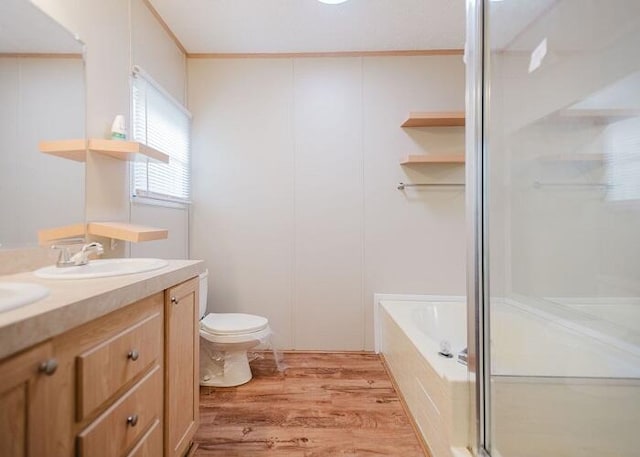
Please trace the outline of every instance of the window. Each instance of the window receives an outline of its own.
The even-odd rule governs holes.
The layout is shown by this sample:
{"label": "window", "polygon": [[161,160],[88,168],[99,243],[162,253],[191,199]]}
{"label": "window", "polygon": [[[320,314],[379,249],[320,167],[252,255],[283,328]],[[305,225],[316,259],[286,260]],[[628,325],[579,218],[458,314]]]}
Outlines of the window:
{"label": "window", "polygon": [[134,162],[132,166],[132,196],[142,197],[160,200],[189,203],[190,195],[190,113],[139,67],[134,67],[132,82],[132,139],[164,152],[170,156],[170,162],[166,164],[152,161]]}

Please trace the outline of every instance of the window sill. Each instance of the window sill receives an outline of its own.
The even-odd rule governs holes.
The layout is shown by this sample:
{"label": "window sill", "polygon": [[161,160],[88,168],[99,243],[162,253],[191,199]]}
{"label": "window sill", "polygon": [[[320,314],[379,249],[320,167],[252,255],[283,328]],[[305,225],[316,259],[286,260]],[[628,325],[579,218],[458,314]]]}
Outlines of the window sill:
{"label": "window sill", "polygon": [[141,196],[132,196],[130,201],[134,205],[155,206],[171,208],[176,209],[188,210],[191,204],[187,202],[180,202],[160,199]]}

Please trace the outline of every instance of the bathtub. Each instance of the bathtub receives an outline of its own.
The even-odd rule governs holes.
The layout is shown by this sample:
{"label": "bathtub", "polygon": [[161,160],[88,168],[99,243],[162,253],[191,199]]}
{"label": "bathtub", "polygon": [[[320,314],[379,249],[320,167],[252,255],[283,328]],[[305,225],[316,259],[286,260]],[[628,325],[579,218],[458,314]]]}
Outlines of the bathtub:
{"label": "bathtub", "polygon": [[[631,430],[640,422],[640,354],[637,346],[629,345],[630,337],[616,338],[615,333],[598,331],[597,326],[545,312],[538,304],[508,300],[492,304],[491,400],[493,431],[493,455],[535,457],[542,455],[561,455],[565,457],[581,457],[588,455],[635,457],[640,446],[640,435]],[[469,380],[467,367],[457,362],[455,355],[466,346],[466,305],[463,298],[377,295],[375,300],[376,348],[383,356],[417,426],[433,457],[450,457],[459,455],[471,443]],[[437,355],[443,340],[449,341],[454,358],[447,359]],[[593,433],[605,429],[606,433]]]}
{"label": "bathtub", "polygon": [[[381,353],[405,401],[416,425],[433,457],[455,457],[470,455],[466,449],[469,442],[469,396],[467,367],[457,362],[457,353],[466,347],[466,305],[463,298],[433,297],[419,301],[413,300],[381,299],[379,295],[375,312],[377,350]],[[454,358],[445,358],[438,355],[441,340],[449,342]]]}
{"label": "bathtub", "polygon": [[508,299],[501,303],[494,303],[492,312],[491,399],[494,455],[528,457],[551,455],[566,457],[582,457],[586,455],[616,457],[637,457],[640,441],[637,428],[640,423],[640,351],[631,329],[611,327],[607,322],[582,313],[552,310],[548,303],[537,303],[526,297],[519,300]]}

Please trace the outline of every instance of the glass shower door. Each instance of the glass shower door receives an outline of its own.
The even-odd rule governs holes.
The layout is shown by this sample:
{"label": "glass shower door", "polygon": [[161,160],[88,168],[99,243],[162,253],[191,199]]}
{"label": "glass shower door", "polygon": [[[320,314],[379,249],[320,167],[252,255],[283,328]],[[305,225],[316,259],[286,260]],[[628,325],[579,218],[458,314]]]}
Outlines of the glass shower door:
{"label": "glass shower door", "polygon": [[485,445],[493,457],[583,457],[587,456],[636,457],[640,454],[640,0],[507,0],[485,2],[485,20],[484,227],[488,273],[485,277],[485,295],[488,299],[488,376],[484,391],[488,427]]}

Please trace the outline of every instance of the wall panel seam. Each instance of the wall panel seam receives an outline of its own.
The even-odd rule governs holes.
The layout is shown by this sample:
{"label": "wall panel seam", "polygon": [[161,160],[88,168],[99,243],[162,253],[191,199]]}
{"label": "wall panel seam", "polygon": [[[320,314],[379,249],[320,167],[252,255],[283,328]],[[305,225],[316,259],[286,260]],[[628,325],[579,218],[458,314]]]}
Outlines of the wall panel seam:
{"label": "wall panel seam", "polygon": [[291,348],[297,348],[296,336],[297,308],[296,304],[297,294],[297,270],[296,266],[297,258],[297,242],[298,238],[297,231],[297,206],[296,197],[297,175],[297,147],[296,124],[296,92],[295,88],[296,80],[296,76],[295,59],[291,59],[291,107],[290,120],[292,147],[292,167],[293,171],[292,184],[292,228],[293,232],[292,243],[292,253],[291,266],[292,274],[290,314],[291,330]]}
{"label": "wall panel seam", "polygon": [[365,179],[366,169],[365,164],[366,156],[364,136],[365,134],[365,96],[364,57],[360,56],[360,61],[360,106],[361,110],[360,119],[360,127],[361,171],[361,196],[362,200],[361,215],[361,274],[361,297],[362,319],[362,332],[361,350],[366,350],[367,332],[366,289],[365,285],[366,275],[366,188]]}

